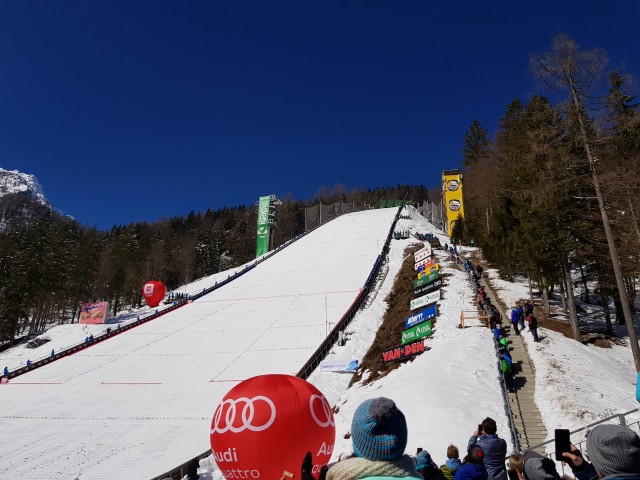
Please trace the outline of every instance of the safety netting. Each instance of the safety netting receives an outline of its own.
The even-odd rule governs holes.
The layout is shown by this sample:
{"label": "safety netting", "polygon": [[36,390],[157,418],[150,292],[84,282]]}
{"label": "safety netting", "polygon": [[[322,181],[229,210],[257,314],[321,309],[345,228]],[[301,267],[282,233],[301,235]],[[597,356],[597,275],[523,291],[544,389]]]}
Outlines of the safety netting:
{"label": "safety netting", "polygon": [[435,226],[441,228],[444,226],[443,217],[442,206],[440,202],[437,203],[424,200],[422,206],[417,208],[418,212]]}
{"label": "safety netting", "polygon": [[323,224],[345,214],[363,210],[370,209],[370,205],[366,203],[358,204],[352,202],[346,203],[341,201],[329,205],[325,205],[320,202],[315,205],[309,206],[305,208],[305,230],[308,231],[318,227]]}

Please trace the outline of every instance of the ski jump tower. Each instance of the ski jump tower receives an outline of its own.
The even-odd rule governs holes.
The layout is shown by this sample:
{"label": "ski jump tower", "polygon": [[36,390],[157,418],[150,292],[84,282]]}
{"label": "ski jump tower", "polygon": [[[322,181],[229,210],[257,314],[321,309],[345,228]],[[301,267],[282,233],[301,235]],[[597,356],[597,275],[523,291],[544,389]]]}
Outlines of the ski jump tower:
{"label": "ski jump tower", "polygon": [[444,217],[446,220],[446,230],[449,237],[452,237],[453,228],[458,220],[464,218],[464,213],[462,189],[462,170],[444,170],[442,173],[443,207],[444,211]]}

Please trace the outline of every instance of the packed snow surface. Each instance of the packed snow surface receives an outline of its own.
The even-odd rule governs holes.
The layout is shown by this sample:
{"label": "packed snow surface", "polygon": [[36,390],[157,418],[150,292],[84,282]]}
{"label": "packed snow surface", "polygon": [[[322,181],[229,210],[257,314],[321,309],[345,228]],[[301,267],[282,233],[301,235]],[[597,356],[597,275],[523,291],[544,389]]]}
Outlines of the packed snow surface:
{"label": "packed snow surface", "polygon": [[[149,478],[171,469],[208,448],[211,417],[220,398],[241,380],[264,373],[296,373],[353,301],[365,281],[386,239],[396,208],[348,214],[325,225],[285,249],[240,278],[189,305],[79,353],[15,379],[0,388],[3,434],[0,438],[0,469],[16,478],[65,479]],[[366,378],[347,389],[351,375],[316,371],[308,378],[335,405],[336,441],[332,460],[351,449],[351,440],[343,438],[349,432],[353,412],[364,399],[382,396],[392,398],[407,417],[409,436],[407,454],[420,447],[428,451],[439,465],[445,462],[447,445],[454,442],[462,453],[475,426],[489,415],[497,421],[499,435],[512,447],[491,334],[475,320],[467,320],[465,329],[457,328],[461,312],[477,312],[467,277],[441,250],[436,250],[444,280],[433,335],[425,342],[431,349],[379,380],[365,385]],[[536,402],[551,434],[554,428],[577,428],[603,416],[634,408],[635,375],[627,346],[602,349],[581,344],[540,327],[542,343],[532,343],[528,331],[524,334],[536,369]],[[365,306],[346,329],[347,344],[333,348],[327,360],[362,359],[373,342],[387,307],[386,299],[405,258],[404,249],[418,240],[393,240],[381,280]],[[487,270],[500,296],[509,305],[529,295],[525,283],[500,280],[495,270]],[[83,326],[69,325],[47,332],[52,341],[40,347],[44,355],[55,345],[69,345],[84,337]],[[410,219],[401,219],[395,229],[437,234],[444,244],[448,238],[409,207]],[[223,479],[210,457],[201,462],[201,479]],[[228,271],[179,290],[193,294],[229,275]],[[24,364],[26,351],[20,348],[5,352],[0,361]]]}
{"label": "packed snow surface", "polygon": [[3,433],[0,437],[0,471],[9,472],[16,478],[47,479],[74,479],[148,478],[166,471],[208,448],[211,417],[215,407],[224,394],[241,380],[264,373],[296,373],[326,336],[329,321],[336,322],[350,306],[362,287],[387,237],[396,209],[381,209],[342,216],[295,242],[235,281],[181,308],[73,355],[21,376],[0,387]]}
{"label": "packed snow surface", "polygon": [[[466,329],[458,328],[461,313],[466,311],[468,316],[478,315],[473,302],[474,295],[465,273],[457,268],[442,250],[433,250],[440,263],[440,271],[444,278],[433,335],[424,342],[430,349],[378,381],[365,385],[361,382],[347,389],[350,379],[348,375],[315,371],[308,380],[320,389],[339,410],[336,416],[336,445],[334,451],[334,461],[341,452],[351,452],[351,440],[343,438],[351,429],[351,420],[358,405],[366,399],[383,396],[393,399],[405,415],[408,425],[408,438],[407,453],[414,454],[419,446],[428,451],[439,465],[445,462],[447,446],[452,442],[464,453],[469,438],[479,423],[487,416],[494,418],[498,425],[498,434],[506,440],[511,450],[511,437],[496,365],[496,356],[490,331],[474,319],[465,321]],[[351,332],[350,339],[344,347],[335,347],[329,358],[362,358],[372,343],[387,308],[386,297],[390,292],[405,257],[404,250],[411,244],[422,243],[413,238],[392,241],[389,256],[389,271],[385,280],[370,307],[360,312],[347,330]],[[412,214],[412,218],[399,220],[396,230],[408,230],[413,233],[434,233],[444,245],[449,239],[412,209],[408,209]],[[413,261],[413,254],[408,261]]]}

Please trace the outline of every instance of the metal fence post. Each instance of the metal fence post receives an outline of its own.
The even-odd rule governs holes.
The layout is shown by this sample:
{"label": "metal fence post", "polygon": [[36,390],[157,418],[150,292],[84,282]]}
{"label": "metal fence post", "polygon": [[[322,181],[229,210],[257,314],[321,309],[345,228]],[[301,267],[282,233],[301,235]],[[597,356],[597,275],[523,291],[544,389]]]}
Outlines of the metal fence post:
{"label": "metal fence post", "polygon": [[626,427],[626,421],[625,416],[624,414],[620,414],[619,416],[618,414],[619,424],[622,426]]}

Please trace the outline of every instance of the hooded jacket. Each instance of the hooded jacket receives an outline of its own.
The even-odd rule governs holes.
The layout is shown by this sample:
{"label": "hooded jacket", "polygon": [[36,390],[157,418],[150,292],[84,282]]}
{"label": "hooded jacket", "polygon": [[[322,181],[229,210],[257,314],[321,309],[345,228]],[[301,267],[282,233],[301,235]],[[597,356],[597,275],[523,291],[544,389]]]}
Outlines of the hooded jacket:
{"label": "hooded jacket", "polygon": [[468,462],[462,464],[456,471],[454,476],[454,480],[488,480],[488,474],[485,465],[482,463],[476,463]]}
{"label": "hooded jacket", "polygon": [[456,471],[461,465],[460,459],[456,458],[451,458],[446,461],[446,463],[440,467],[440,469],[447,480],[453,480]]}

